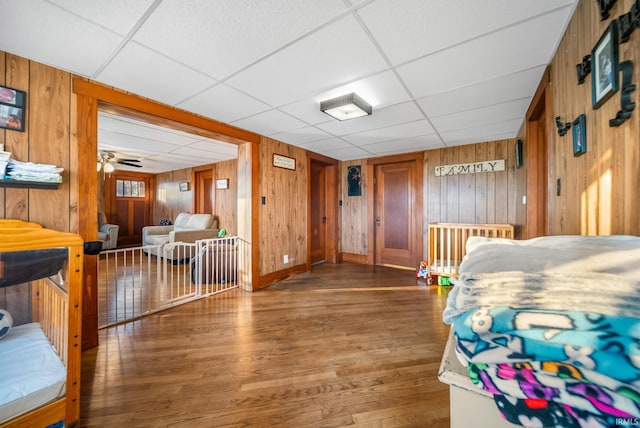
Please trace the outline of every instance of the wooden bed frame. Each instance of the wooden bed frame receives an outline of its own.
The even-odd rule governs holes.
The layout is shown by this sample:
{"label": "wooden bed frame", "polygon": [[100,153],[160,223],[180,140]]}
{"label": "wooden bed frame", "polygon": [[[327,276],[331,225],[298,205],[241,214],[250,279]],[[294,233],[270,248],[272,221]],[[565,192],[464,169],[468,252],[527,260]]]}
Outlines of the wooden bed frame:
{"label": "wooden bed frame", "polygon": [[514,229],[512,225],[506,224],[472,224],[450,223],[429,223],[429,251],[428,255],[430,274],[438,276],[458,277],[459,265],[466,254],[466,242],[469,236],[480,236],[492,238],[500,238],[513,239],[514,235]]}
{"label": "wooden bed frame", "polygon": [[75,427],[79,419],[80,407],[81,332],[82,310],[81,306],[83,275],[83,241],[78,235],[45,229],[34,223],[18,222],[14,220],[0,220],[0,252],[26,251],[53,248],[68,248],[68,256],[62,272],[64,281],[53,281],[47,278],[32,281],[32,321],[40,323],[45,334],[58,353],[67,371],[65,390],[65,395],[35,409],[0,424],[0,428],[43,427],[65,420],[65,427]]}

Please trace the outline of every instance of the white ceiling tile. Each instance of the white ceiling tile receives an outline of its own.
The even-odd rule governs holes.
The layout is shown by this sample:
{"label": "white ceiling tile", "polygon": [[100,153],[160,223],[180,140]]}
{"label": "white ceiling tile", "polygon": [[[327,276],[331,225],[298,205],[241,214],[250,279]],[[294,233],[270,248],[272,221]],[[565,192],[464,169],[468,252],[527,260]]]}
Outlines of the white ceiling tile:
{"label": "white ceiling tile", "polygon": [[320,103],[325,100],[354,92],[356,93],[376,109],[391,105],[409,101],[410,97],[406,90],[397,77],[392,71],[387,71],[324,92],[316,96],[291,104],[280,107],[280,109],[310,124],[317,124],[331,120],[329,116],[320,111]]}
{"label": "white ceiling tile", "polygon": [[539,84],[545,66],[540,66],[505,76],[422,98],[417,101],[428,117],[434,117],[441,116],[517,99],[530,98]]}
{"label": "white ceiling tile", "polygon": [[368,151],[362,149],[358,147],[353,146],[351,147],[333,150],[326,150],[321,153],[325,155],[338,160],[345,161],[351,160],[360,159],[370,158],[375,156],[375,154]]}
{"label": "white ceiling tile", "polygon": [[502,122],[493,123],[481,126],[444,132],[440,134],[442,138],[447,146],[453,146],[505,139],[508,138],[515,138],[522,123],[521,119],[513,119]]}
{"label": "white ceiling tile", "polygon": [[238,151],[238,146],[236,145],[223,142],[215,140],[210,140],[206,139],[188,145],[187,147],[214,153],[223,157],[232,158],[236,158]]}
{"label": "white ceiling tile", "polygon": [[302,128],[308,125],[278,110],[270,110],[265,112],[233,122],[233,125],[267,136],[285,131]]}
{"label": "white ceiling tile", "polygon": [[[508,28],[437,53],[399,67],[398,72],[404,80],[412,94],[417,98],[454,89],[526,69],[547,64],[551,56],[550,48],[560,36],[560,31],[566,17],[562,12],[556,12],[526,22],[520,25]],[[540,28],[554,29],[540,32]]]}
{"label": "white ceiling tile", "polygon": [[175,58],[179,61],[218,79],[224,78],[309,32],[318,26],[327,22],[346,10],[343,0],[297,0],[293,2],[286,0],[254,1],[220,0],[164,0],[136,34],[134,39],[158,51]]}
{"label": "white ceiling tile", "polygon": [[254,94],[257,98],[269,104],[279,106],[316,94],[378,72],[387,67],[381,55],[363,30],[352,16],[348,16],[302,39],[260,62],[239,73],[228,80],[228,84],[245,92]]}
{"label": "white ceiling tile", "polygon": [[432,53],[504,27],[548,11],[571,4],[571,0],[539,0],[533,1],[491,0],[468,0],[464,1],[438,0],[379,0],[363,7],[358,12],[392,63],[396,65],[426,54]]}
{"label": "white ceiling tile", "polygon": [[323,152],[327,150],[335,150],[348,148],[352,146],[352,145],[338,138],[331,138],[329,139],[312,142],[301,145],[305,149],[318,152]]}
{"label": "white ceiling tile", "polygon": [[0,50],[8,52],[84,76],[91,76],[109,56],[120,43],[121,37],[116,34],[69,13],[50,3],[40,0],[24,0],[22,1],[3,1],[1,6],[0,23]]}
{"label": "white ceiling tile", "polygon": [[217,153],[211,151],[201,150],[195,148],[189,147],[180,147],[172,152],[172,154],[178,154],[182,156],[190,157],[195,158],[199,160],[199,162],[206,161],[214,162],[224,160],[232,159],[234,156],[225,155]]}
{"label": "white ceiling tile", "polygon": [[420,151],[443,147],[443,143],[437,135],[424,135],[410,138],[387,142],[377,143],[361,147],[379,156],[397,153],[404,153]]}
{"label": "white ceiling tile", "polygon": [[162,142],[139,137],[138,136],[119,133],[115,133],[110,131],[100,131],[98,138],[98,142],[99,148],[108,146],[110,150],[135,151],[146,153],[169,153],[176,149],[182,147],[178,145]]}
{"label": "white ceiling tile", "polygon": [[187,67],[135,43],[129,42],[99,75],[97,80],[137,94],[146,96],[158,101],[168,104],[173,105],[214,84],[214,80]]}
{"label": "white ceiling tile", "polygon": [[436,117],[431,119],[433,125],[440,133],[458,129],[472,128],[513,119],[522,118],[529,105],[530,101],[528,98],[521,100],[511,101],[490,106],[448,115]]}
{"label": "white ceiling tile", "polygon": [[294,145],[303,145],[311,142],[330,138],[331,136],[327,133],[315,127],[309,126],[302,128],[280,133],[270,135],[274,139]]}
{"label": "white ceiling tile", "polygon": [[122,35],[128,34],[134,27],[153,3],[153,0],[105,0],[97,1],[75,0],[49,0],[52,2],[83,18],[98,24]]}
{"label": "white ceiling tile", "polygon": [[202,115],[217,120],[229,123],[239,119],[259,113],[270,109],[271,107],[255,99],[224,84],[219,84],[195,96],[186,101],[179,104],[179,107]]}
{"label": "white ceiling tile", "polygon": [[432,134],[436,133],[427,120],[419,120],[417,121],[408,123],[374,130],[356,134],[353,134],[342,137],[345,140],[359,146],[363,146],[376,143],[404,138],[414,137],[422,135]]}
{"label": "white ceiling tile", "polygon": [[413,102],[408,102],[378,110],[374,110],[372,115],[344,121],[335,120],[317,125],[320,128],[334,135],[340,136],[354,134],[373,130],[415,121],[424,118],[421,112]]}
{"label": "white ceiling tile", "polygon": [[198,141],[201,137],[191,134],[162,127],[137,120],[109,113],[99,112],[98,117],[98,134],[100,139],[103,132],[109,132],[112,138],[119,134],[127,134],[146,139],[150,141],[158,141],[176,145],[186,145]]}

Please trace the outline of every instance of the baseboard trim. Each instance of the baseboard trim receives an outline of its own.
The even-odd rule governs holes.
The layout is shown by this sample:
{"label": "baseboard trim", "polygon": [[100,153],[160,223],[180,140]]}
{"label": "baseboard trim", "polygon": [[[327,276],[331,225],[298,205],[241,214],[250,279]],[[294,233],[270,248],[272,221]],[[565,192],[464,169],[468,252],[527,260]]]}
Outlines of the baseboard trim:
{"label": "baseboard trim", "polygon": [[303,273],[307,271],[307,264],[301,264],[289,268],[266,274],[267,275],[261,275],[259,279],[259,289],[267,287],[279,281],[281,281],[295,275]]}
{"label": "baseboard trim", "polygon": [[340,257],[341,261],[356,263],[361,264],[367,264],[367,255],[348,253],[340,253]]}

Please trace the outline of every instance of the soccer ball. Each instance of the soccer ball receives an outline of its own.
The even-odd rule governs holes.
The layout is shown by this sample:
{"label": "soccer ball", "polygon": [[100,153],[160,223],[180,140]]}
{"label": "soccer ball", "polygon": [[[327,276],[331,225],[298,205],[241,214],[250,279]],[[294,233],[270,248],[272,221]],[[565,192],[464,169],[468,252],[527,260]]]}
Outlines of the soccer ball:
{"label": "soccer ball", "polygon": [[3,309],[0,309],[0,339],[4,337],[9,331],[13,324],[13,320],[11,314],[7,311]]}

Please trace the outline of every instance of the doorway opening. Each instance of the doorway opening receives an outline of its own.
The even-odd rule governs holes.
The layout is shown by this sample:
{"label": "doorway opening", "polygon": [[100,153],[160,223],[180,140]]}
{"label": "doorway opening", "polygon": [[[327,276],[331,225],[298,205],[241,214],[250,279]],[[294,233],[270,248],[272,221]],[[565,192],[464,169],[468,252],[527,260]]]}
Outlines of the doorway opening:
{"label": "doorway opening", "polygon": [[309,153],[308,205],[307,260],[308,267],[322,263],[337,263],[337,236],[338,222],[337,195],[338,178],[337,174],[338,168],[338,162],[332,159],[323,156]]}

